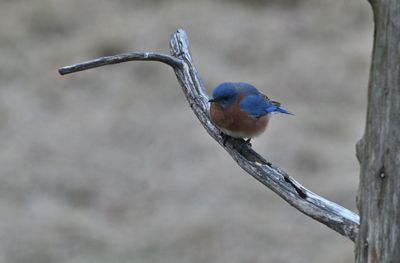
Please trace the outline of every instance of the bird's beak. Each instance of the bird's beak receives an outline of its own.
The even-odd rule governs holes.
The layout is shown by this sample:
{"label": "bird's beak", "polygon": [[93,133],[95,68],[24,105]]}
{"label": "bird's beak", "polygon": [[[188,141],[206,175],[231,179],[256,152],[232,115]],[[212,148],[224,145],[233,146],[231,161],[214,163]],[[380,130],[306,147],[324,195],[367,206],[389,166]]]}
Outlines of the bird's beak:
{"label": "bird's beak", "polygon": [[214,102],[216,101],[213,99],[209,99],[208,102],[211,102],[209,103]]}

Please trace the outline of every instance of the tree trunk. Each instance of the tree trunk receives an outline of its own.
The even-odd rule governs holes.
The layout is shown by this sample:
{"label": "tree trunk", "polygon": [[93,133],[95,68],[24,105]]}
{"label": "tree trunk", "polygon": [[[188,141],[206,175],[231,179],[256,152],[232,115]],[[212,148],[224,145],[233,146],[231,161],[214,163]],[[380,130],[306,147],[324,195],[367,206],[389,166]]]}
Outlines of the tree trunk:
{"label": "tree trunk", "polygon": [[366,126],[364,135],[357,145],[357,154],[361,167],[360,182],[357,202],[361,220],[360,230],[356,243],[356,262],[391,262],[396,263],[400,262],[400,0],[370,0],[374,15],[375,30],[373,51],[368,92],[368,105]]}

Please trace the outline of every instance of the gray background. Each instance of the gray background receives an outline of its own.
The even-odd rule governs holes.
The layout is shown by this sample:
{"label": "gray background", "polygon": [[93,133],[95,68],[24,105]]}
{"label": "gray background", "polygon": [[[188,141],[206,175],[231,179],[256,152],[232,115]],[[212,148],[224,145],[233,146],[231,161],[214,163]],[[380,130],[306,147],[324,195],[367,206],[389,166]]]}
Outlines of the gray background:
{"label": "gray background", "polygon": [[130,51],[157,51],[167,53],[170,34],[182,26],[189,34],[194,60],[208,90],[224,81],[245,81],[255,85],[270,97],[283,103],[295,116],[275,115],[266,133],[252,142],[256,150],[318,194],[356,211],[355,200],[358,178],[358,166],[355,156],[355,143],[362,135],[365,117],[369,61],[372,43],[372,15],[365,0],[229,1],[30,0],[0,0],[0,262],[14,263],[81,262],[252,262],[353,262],[353,243],[295,210],[240,169],[230,158],[205,132],[190,110],[171,69],[158,63],[136,62],[106,67],[62,77],[57,74],[57,67],[101,56]]}

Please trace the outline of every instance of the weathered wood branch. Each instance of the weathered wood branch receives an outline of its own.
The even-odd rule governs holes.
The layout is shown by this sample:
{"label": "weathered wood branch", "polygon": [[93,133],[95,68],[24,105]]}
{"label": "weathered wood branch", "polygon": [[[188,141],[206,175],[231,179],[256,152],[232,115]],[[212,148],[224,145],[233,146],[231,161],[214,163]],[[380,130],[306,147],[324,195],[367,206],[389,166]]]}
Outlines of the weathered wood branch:
{"label": "weathered wood branch", "polygon": [[155,61],[162,62],[169,65],[174,68],[182,68],[182,61],[173,56],[167,55],[151,52],[129,52],[125,53],[111,56],[101,57],[97,59],[88,61],[81,63],[70,65],[59,69],[59,73],[62,75],[94,68],[107,65],[121,63],[131,61]]}
{"label": "weathered wood branch", "polygon": [[[102,58],[92,61],[85,62],[62,68],[58,71],[62,74],[66,74],[104,65],[134,60],[156,60],[170,65],[174,70],[178,80],[188,101],[190,106],[199,120],[210,136],[216,140],[231,156],[238,164],[243,169],[260,182],[269,188],[291,205],[306,215],[324,224],[330,228],[354,241],[357,235],[359,228],[359,216],[351,211],[316,194],[308,190],[279,168],[274,166],[257,153],[248,145],[243,143],[243,140],[231,138],[227,139],[222,136],[218,128],[214,126],[209,117],[209,110],[208,95],[193,62],[186,33],[182,30],[179,30],[172,35],[170,42],[172,57],[170,56],[153,53],[151,59],[143,54],[150,54],[148,53],[129,53],[110,57]],[[136,54],[126,59],[127,54]],[[119,57],[115,60],[109,58]]]}

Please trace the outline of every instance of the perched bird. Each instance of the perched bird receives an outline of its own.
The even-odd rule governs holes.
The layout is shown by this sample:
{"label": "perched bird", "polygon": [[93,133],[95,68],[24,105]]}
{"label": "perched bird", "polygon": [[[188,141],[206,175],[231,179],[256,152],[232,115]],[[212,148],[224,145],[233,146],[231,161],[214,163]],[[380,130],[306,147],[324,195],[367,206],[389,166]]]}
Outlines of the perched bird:
{"label": "perched bird", "polygon": [[217,86],[213,91],[212,98],[208,101],[211,103],[210,112],[211,121],[225,134],[237,138],[248,138],[249,140],[254,137],[259,135],[265,131],[272,113],[277,113],[292,114],[281,107],[279,102],[270,100],[267,96],[261,93],[252,85],[245,83],[234,83],[226,82]]}

